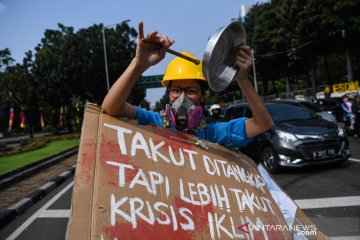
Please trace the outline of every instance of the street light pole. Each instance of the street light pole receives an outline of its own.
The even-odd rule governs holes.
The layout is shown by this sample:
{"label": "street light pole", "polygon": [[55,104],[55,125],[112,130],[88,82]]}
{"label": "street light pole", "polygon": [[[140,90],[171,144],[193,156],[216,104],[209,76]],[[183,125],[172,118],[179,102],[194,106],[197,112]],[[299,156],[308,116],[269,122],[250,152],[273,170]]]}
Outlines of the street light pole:
{"label": "street light pole", "polygon": [[107,60],[106,47],[105,32],[105,27],[103,27],[102,32],[103,37],[104,57],[106,78],[107,84],[107,90],[108,92],[110,87],[109,84],[109,80],[108,71]]}
{"label": "street light pole", "polygon": [[[232,18],[232,20],[238,20],[242,23],[244,24],[245,23],[246,15],[249,10],[251,7],[243,5],[240,6],[240,11],[239,18]],[[253,74],[254,78],[253,81],[254,87],[256,91],[257,92],[258,92],[257,85],[256,73],[255,64],[254,51],[255,50],[251,49],[251,53],[253,61],[252,63],[253,69]]]}
{"label": "street light pole", "polygon": [[[104,26],[102,29],[103,44],[104,54],[105,69],[106,77],[107,87],[107,91],[109,91],[110,87],[109,79],[108,68],[107,58],[106,43],[105,33],[105,29],[111,26],[115,25],[117,24],[109,24],[111,25]],[[130,19],[128,19],[121,22],[120,23],[120,24],[130,22]]]}
{"label": "street light pole", "polygon": [[253,67],[253,74],[254,80],[253,78],[254,82],[254,86],[257,93],[258,92],[257,85],[256,73],[255,64],[254,51],[252,48],[251,50],[252,57],[253,61],[253,65],[252,63]]}

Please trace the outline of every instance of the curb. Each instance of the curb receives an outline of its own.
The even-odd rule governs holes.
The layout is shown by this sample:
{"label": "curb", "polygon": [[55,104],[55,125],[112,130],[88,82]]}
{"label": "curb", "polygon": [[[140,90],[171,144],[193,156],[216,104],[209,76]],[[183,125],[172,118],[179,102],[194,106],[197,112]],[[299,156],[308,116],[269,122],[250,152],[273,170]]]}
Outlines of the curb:
{"label": "curb", "polygon": [[75,174],[76,164],[67,170],[63,172],[51,181],[43,185],[36,190],[30,193],[21,200],[16,203],[8,208],[0,212],[0,229],[2,228],[22,213],[53,190]]}
{"label": "curb", "polygon": [[78,150],[78,146],[66,150],[59,153],[42,159],[19,168],[2,174],[0,174],[0,190],[8,186],[29,176],[31,176],[35,173],[40,171],[69,157],[75,154]]}

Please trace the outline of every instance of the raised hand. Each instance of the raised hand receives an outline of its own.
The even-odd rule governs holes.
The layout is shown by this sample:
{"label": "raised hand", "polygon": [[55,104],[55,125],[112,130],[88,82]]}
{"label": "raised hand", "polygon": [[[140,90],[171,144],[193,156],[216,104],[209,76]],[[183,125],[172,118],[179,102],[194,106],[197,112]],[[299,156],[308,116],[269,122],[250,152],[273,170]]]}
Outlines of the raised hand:
{"label": "raised hand", "polygon": [[236,81],[245,81],[247,80],[249,71],[251,68],[253,61],[251,50],[249,46],[245,45],[240,45],[237,55],[235,59],[234,66],[239,69],[239,70],[235,78],[238,80]]}
{"label": "raised hand", "polygon": [[139,34],[138,39],[135,59],[137,59],[138,63],[146,68],[156,64],[162,60],[166,56],[166,52],[169,48],[174,42],[174,40],[171,40],[166,36],[160,34],[156,31],[152,31],[148,33],[146,37],[144,37],[144,32],[143,28],[144,25],[142,21],[140,21],[138,27]]}

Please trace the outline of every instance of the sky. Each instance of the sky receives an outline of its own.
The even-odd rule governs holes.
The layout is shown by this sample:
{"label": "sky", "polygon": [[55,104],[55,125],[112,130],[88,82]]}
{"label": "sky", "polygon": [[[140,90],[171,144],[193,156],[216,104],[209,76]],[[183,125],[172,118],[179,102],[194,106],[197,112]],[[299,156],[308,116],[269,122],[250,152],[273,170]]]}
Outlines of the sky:
{"label": "sky", "polygon": [[[9,48],[12,56],[17,62],[21,63],[25,53],[30,50],[34,51],[35,46],[39,43],[46,29],[58,29],[58,23],[71,27],[76,31],[82,28],[87,28],[95,24],[114,25],[130,18],[129,25],[137,29],[139,21],[143,20],[145,34],[150,31],[156,30],[176,41],[170,49],[180,52],[187,51],[201,59],[206,48],[209,37],[219,28],[228,25],[234,18],[239,18],[241,4],[248,8],[257,3],[267,2],[263,0],[140,0],[125,1],[115,0],[0,0],[0,50]],[[164,60],[146,71],[143,76],[164,74],[167,65],[175,56],[168,53]],[[165,92],[165,88],[147,89],[146,98],[152,104],[159,100]]]}

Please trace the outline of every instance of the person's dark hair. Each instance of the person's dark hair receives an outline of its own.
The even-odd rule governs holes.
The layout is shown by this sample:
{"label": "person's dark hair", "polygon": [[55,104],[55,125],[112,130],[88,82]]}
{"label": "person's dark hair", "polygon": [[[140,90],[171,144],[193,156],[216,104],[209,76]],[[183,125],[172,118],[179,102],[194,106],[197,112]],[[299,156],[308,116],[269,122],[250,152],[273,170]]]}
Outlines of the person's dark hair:
{"label": "person's dark hair", "polygon": [[198,80],[199,85],[200,84],[203,94],[205,94],[205,92],[208,88],[208,86],[207,82],[200,80]]}

